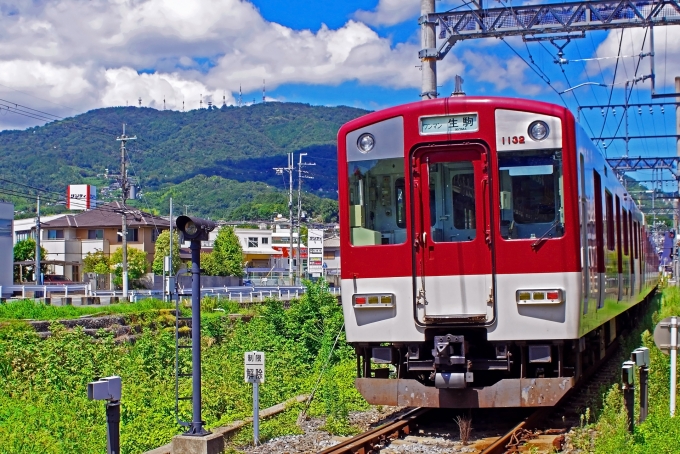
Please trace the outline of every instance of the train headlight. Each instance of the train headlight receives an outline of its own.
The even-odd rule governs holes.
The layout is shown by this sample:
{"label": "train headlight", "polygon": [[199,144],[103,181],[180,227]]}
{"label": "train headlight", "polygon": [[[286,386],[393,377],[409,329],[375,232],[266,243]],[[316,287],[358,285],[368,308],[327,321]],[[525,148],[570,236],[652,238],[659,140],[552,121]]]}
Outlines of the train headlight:
{"label": "train headlight", "polygon": [[360,152],[365,154],[370,152],[374,148],[375,144],[375,139],[373,135],[369,133],[365,133],[360,135],[357,141],[357,146]]}
{"label": "train headlight", "polygon": [[530,124],[528,130],[528,134],[533,140],[537,141],[541,141],[545,139],[549,136],[550,130],[546,122],[538,120],[540,121],[535,121]]}

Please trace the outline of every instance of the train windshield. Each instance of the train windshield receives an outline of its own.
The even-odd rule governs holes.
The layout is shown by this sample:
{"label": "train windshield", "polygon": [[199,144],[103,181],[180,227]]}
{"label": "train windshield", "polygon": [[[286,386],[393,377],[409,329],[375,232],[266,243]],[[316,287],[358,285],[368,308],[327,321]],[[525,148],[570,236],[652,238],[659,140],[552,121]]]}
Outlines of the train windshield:
{"label": "train windshield", "polygon": [[406,217],[404,167],[403,158],[390,158],[386,159],[354,161],[348,162],[350,218],[350,233],[351,243],[356,246],[361,246],[404,243],[406,239]]}
{"label": "train windshield", "polygon": [[506,239],[522,239],[548,237],[561,237],[564,233],[564,204],[562,170],[562,150],[525,150],[525,151],[498,152],[500,184],[500,224],[501,236]]}

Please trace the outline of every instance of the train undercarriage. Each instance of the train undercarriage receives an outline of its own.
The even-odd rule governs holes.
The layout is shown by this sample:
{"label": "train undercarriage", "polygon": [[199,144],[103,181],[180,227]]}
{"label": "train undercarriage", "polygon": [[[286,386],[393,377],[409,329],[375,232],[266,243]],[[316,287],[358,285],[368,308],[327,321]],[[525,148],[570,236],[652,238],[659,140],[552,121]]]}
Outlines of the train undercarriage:
{"label": "train undercarriage", "polygon": [[635,306],[578,339],[553,340],[524,342],[519,341],[489,342],[486,338],[486,330],[482,328],[430,329],[426,331],[427,342],[408,344],[355,344],[357,359],[357,388],[369,403],[380,405],[458,408],[519,407],[551,406],[560,400],[562,396],[599,365],[617,346],[619,337],[630,328],[648,306],[644,303]]}

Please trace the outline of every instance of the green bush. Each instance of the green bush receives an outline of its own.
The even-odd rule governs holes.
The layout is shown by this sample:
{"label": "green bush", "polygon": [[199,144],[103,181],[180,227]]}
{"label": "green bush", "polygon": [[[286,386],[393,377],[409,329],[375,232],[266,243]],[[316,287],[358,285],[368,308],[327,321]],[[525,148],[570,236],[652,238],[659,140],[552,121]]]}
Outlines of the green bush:
{"label": "green bush", "polygon": [[[175,353],[173,331],[145,329],[134,343],[116,343],[111,335],[102,332],[98,338],[89,337],[82,329],[66,330],[59,322],[51,325],[52,336],[42,341],[25,322],[10,320],[0,324],[0,453],[102,453],[106,448],[104,404],[86,399],[86,384],[100,376],[120,375],[123,383],[121,423],[121,451],[127,454],[143,452],[167,443],[182,430],[174,418],[174,369]],[[243,355],[245,351],[260,350],[266,353],[266,381],[260,388],[260,407],[266,408],[300,394],[310,393],[320,376],[321,385],[310,411],[313,415],[327,416],[326,428],[336,433],[349,433],[353,430],[347,422],[348,412],[367,406],[353,386],[355,364],[352,349],[345,344],[341,308],[322,284],[308,284],[308,292],[284,311],[281,302],[270,300],[263,304],[249,321],[229,318],[219,311],[204,314],[202,318],[202,415],[208,427],[217,427],[250,416],[252,411],[252,387],[243,381]],[[39,318],[43,313],[57,319],[55,311],[86,308],[41,306],[24,302],[0,305],[0,318]],[[262,422],[263,439],[288,433],[300,433],[294,424],[302,405],[297,405],[279,416]],[[156,310],[148,313],[130,313],[129,318],[148,322],[144,326],[152,326],[159,316]],[[180,369],[188,373],[190,350],[185,348],[180,359]],[[173,306],[150,301],[138,305],[165,310]],[[180,417],[188,421],[191,407],[189,403],[180,407]],[[190,379],[180,385],[180,395],[191,395]],[[216,307],[235,309],[233,304],[221,299]],[[249,427],[241,435],[248,441]],[[135,305],[114,305],[108,309]]]}

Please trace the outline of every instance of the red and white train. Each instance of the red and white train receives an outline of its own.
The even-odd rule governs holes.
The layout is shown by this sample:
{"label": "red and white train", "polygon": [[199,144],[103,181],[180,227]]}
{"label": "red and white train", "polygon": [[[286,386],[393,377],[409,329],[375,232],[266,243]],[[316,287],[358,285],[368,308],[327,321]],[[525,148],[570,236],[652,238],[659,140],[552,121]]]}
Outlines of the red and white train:
{"label": "red and white train", "polygon": [[545,406],[554,404],[602,356],[640,304],[656,286],[659,260],[648,238],[643,216],[610,167],[567,108],[541,102],[506,98],[464,96],[436,99],[399,106],[363,116],[344,125],[338,133],[338,160],[341,245],[342,300],[347,339],[357,349],[357,388],[373,404],[437,407],[501,407]]}

